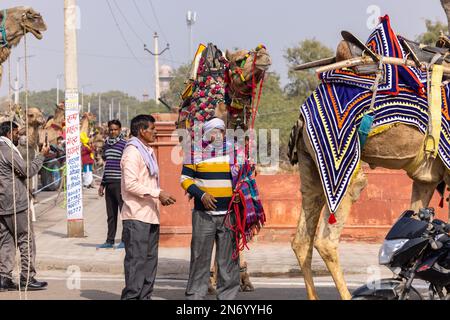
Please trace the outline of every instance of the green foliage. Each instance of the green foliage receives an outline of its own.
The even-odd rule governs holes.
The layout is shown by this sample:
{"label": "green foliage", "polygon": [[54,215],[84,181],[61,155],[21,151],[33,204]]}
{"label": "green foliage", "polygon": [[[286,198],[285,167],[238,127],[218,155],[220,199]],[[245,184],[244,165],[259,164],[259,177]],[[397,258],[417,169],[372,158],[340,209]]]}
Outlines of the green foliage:
{"label": "green foliage", "polygon": [[181,66],[172,73],[173,78],[170,83],[170,89],[166,92],[161,95],[161,98],[169,105],[173,107],[178,107],[181,102],[181,94],[184,90],[186,86],[186,82],[189,76],[191,66],[190,64],[186,64]]}
{"label": "green foliage", "polygon": [[434,22],[430,20],[426,19],[428,20],[425,20],[426,31],[420,35],[416,38],[416,41],[427,45],[432,45],[433,47],[436,43],[438,39],[441,32],[445,33],[446,34],[448,29],[446,24],[439,21]]}
{"label": "green foliage", "polygon": [[[127,109],[127,105],[129,112],[129,121],[133,117],[139,114],[145,114],[161,112],[168,112],[167,108],[162,105],[157,105],[155,101],[151,100],[147,102],[142,102],[132,96],[120,91],[110,91],[101,93],[101,107],[102,114],[101,119],[103,123],[109,120],[109,106],[114,98],[114,114],[113,118],[117,118],[119,109],[119,101],[121,106],[121,111],[120,118],[125,126],[126,125]],[[56,99],[56,89],[37,92],[30,92],[28,96],[28,105],[31,107],[37,107],[41,109],[47,117],[54,114]],[[91,107],[90,111],[96,115],[98,121],[99,109],[99,93],[95,93],[88,95],[84,95],[84,106],[83,111],[88,112],[88,103],[91,103]],[[25,104],[25,95],[23,92],[20,97],[20,102],[23,107]],[[64,100],[64,92],[60,90],[60,100]],[[82,103],[81,95],[80,93],[79,103]]]}
{"label": "green foliage", "polygon": [[297,98],[297,100],[305,100],[317,86],[319,81],[313,69],[304,71],[293,71],[291,68],[300,64],[309,62],[333,56],[334,52],[315,39],[307,39],[300,42],[298,46],[286,50],[284,57],[286,59],[289,69],[288,75],[289,79],[289,83],[286,87],[286,92],[290,97]]}

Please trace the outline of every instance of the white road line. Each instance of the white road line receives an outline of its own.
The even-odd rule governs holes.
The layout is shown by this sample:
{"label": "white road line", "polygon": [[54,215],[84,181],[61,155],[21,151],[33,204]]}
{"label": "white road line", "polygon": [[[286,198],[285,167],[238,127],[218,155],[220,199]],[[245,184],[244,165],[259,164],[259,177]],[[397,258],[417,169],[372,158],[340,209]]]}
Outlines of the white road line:
{"label": "white road line", "polygon": [[[304,288],[306,284],[302,281],[293,282],[273,281],[252,281],[253,285],[262,287],[271,286],[299,287]],[[107,277],[103,278],[95,277],[82,277],[80,281],[97,282],[118,282],[123,283],[125,279],[121,278],[113,278]],[[160,279],[156,278],[156,283],[173,283],[186,284],[188,280],[176,279],[166,279],[162,278]],[[315,287],[335,287],[335,283],[331,281],[322,281],[318,280],[320,281],[315,281]],[[362,281],[360,282],[347,282],[347,286],[351,288],[357,288],[367,283]],[[67,281],[68,277],[40,277],[41,279],[46,280],[63,281]],[[155,285],[156,288],[169,290],[178,289],[177,287],[160,285]],[[417,289],[428,289],[428,286],[424,285],[413,285]]]}

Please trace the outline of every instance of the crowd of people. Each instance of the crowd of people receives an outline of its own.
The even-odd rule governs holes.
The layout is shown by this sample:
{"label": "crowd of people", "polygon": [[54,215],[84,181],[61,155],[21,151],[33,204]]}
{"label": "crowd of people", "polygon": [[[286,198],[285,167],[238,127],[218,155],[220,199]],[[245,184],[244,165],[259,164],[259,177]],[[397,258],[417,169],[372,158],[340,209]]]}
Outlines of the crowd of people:
{"label": "crowd of people", "polygon": [[[104,249],[114,248],[119,216],[123,226],[121,241],[115,248],[125,248],[124,268],[125,284],[121,297],[125,300],[151,300],[157,271],[160,224],[160,206],[172,206],[177,200],[160,186],[160,168],[152,146],[157,134],[154,117],[150,115],[138,115],[130,122],[130,134],[127,138],[122,132],[122,123],[118,120],[108,121],[108,133],[103,150],[104,171],[97,195],[105,198],[106,205],[107,227],[106,241],[97,248]],[[239,291],[239,260],[232,259],[233,243],[233,233],[223,224],[233,192],[228,154],[212,155],[194,163],[184,164],[181,174],[181,186],[195,203],[192,215],[192,236],[189,278],[185,294],[187,299],[204,299],[207,294],[213,248],[216,244],[217,280],[217,299],[234,299]],[[26,179],[37,174],[50,150],[49,146],[44,145],[39,155],[33,160],[28,168],[16,148],[18,141],[18,126],[11,122],[5,122],[0,125],[0,291],[15,290],[27,286],[29,290],[46,289],[47,283],[36,280],[35,262],[36,248],[34,241]],[[225,125],[222,120],[215,118],[204,124],[204,148],[224,146]],[[88,188],[94,187],[92,174],[93,150],[88,137],[81,135],[81,149],[83,185]],[[21,260],[20,283],[16,284],[12,277],[16,248],[20,250]]]}

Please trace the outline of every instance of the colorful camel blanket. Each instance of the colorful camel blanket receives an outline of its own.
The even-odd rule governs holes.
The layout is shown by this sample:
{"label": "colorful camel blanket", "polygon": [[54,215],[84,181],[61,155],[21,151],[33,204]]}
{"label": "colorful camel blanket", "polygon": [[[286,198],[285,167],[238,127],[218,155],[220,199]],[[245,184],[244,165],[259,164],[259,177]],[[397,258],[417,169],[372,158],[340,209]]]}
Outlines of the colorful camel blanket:
{"label": "colorful camel blanket", "polygon": [[[358,132],[362,117],[370,108],[372,93],[371,89],[375,80],[375,76],[365,76],[356,74],[349,70],[335,70],[320,74],[322,82],[301,107],[301,113],[305,121],[308,136],[313,147],[329,209],[331,213],[335,213],[341,202],[359,165],[361,153]],[[427,94],[424,88],[427,74],[416,68],[390,65],[384,65],[383,78],[379,85],[374,107],[369,114],[375,117],[372,129],[382,126],[397,123],[401,123],[417,127],[422,133],[426,133],[429,119],[428,112]],[[403,58],[405,54],[400,45],[397,37],[390,27],[389,16],[380,18],[380,24],[371,35],[367,43],[372,50],[380,55]],[[448,84],[442,88],[442,128],[439,146],[439,155],[450,171],[450,119],[448,111],[448,102],[450,98],[450,90]]]}

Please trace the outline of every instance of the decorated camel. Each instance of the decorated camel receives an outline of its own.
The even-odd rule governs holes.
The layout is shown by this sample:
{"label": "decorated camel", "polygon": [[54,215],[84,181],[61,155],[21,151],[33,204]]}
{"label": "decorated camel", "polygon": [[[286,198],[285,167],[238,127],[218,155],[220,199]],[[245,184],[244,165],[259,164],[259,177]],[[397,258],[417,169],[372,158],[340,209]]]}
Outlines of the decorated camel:
{"label": "decorated camel", "polygon": [[[182,96],[183,102],[180,108],[177,129],[189,129],[192,135],[199,129],[202,123],[214,117],[222,118],[229,129],[241,129],[246,130],[252,127],[252,116],[257,114],[252,108],[259,102],[257,88],[259,84],[261,91],[265,73],[271,65],[271,59],[265,47],[260,45],[254,51],[240,50],[233,52],[226,51],[225,55],[213,45],[200,46],[193,63],[190,79],[187,87]],[[252,291],[253,289],[247,270],[247,265],[243,252],[239,251],[241,275],[241,291]],[[217,273],[215,265],[211,271],[212,276],[210,280],[209,293],[214,293]]]}
{"label": "decorated camel", "polygon": [[16,47],[26,33],[31,32],[39,41],[43,37],[42,33],[47,29],[46,25],[41,15],[30,7],[21,6],[3,10],[0,12],[1,22],[0,29],[1,33],[0,48],[0,83],[1,85],[2,71],[2,64],[9,58],[12,48]]}
{"label": "decorated camel", "polygon": [[57,138],[64,136],[65,114],[65,109],[64,102],[59,103],[61,104],[56,105],[53,117],[47,121],[40,135],[40,143],[44,143],[45,139],[45,135],[47,135],[47,139],[49,144],[57,144]]}
{"label": "decorated camel", "polygon": [[[317,249],[331,274],[342,299],[350,299],[351,295],[347,287],[339,260],[338,251],[340,236],[352,206],[358,199],[367,182],[366,176],[360,166],[360,161],[367,163],[371,168],[380,167],[405,171],[412,181],[411,209],[415,211],[428,206],[437,186],[442,181],[450,185],[449,165],[446,156],[448,122],[450,118],[448,111],[449,85],[442,85],[442,74],[450,71],[445,66],[445,56],[435,63],[421,61],[401,37],[397,37],[390,28],[388,16],[380,18],[380,23],[363,48],[366,55],[374,57],[368,72],[367,66],[359,69],[349,68],[356,65],[348,54],[361,44],[346,33],[346,38],[354,41],[340,44],[336,59],[324,63],[335,62],[330,68],[324,67],[317,70],[322,82],[307,101],[302,105],[300,117],[293,129],[290,140],[290,156],[292,163],[298,162],[301,180],[302,207],[298,225],[292,245],[305,280],[308,299],[318,299],[311,268],[313,247]],[[389,56],[398,66],[374,62],[381,56]],[[441,1],[450,18],[450,1]]]}

